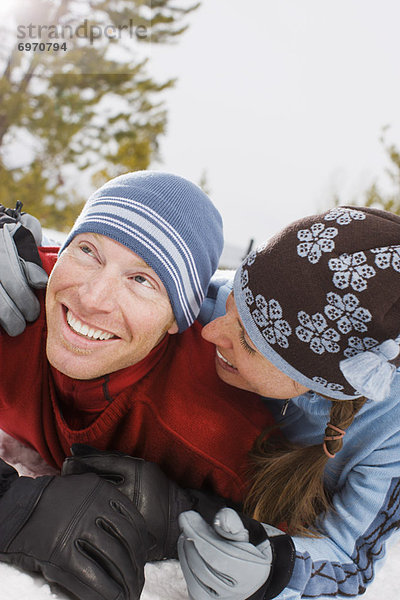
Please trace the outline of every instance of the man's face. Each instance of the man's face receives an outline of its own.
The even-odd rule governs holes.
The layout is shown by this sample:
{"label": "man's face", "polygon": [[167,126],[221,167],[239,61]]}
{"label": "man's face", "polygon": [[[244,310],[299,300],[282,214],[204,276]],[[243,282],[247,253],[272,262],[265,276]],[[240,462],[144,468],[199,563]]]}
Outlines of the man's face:
{"label": "man's face", "polygon": [[46,311],[48,331],[47,346],[47,356],[50,363],[61,372],[75,379],[92,379],[138,363],[160,342],[167,332],[175,334],[178,330],[165,287],[155,272],[140,257],[124,246],[104,236],[89,233],[77,235],[59,258],[51,274],[48,284],[46,298]]}

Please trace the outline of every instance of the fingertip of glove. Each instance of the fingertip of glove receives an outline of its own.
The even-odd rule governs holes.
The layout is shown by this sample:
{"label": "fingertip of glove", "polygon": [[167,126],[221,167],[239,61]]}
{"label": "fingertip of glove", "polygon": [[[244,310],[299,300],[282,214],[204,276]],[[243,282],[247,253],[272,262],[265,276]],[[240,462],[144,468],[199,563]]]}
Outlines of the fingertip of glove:
{"label": "fingertip of glove", "polygon": [[199,514],[192,510],[188,511],[186,511],[181,513],[178,518],[179,525],[181,529],[186,525],[193,525],[194,523],[202,521],[202,517]]}
{"label": "fingertip of glove", "polygon": [[214,530],[220,535],[228,539],[235,541],[249,541],[249,533],[237,512],[230,508],[222,508],[216,515],[214,521]]}

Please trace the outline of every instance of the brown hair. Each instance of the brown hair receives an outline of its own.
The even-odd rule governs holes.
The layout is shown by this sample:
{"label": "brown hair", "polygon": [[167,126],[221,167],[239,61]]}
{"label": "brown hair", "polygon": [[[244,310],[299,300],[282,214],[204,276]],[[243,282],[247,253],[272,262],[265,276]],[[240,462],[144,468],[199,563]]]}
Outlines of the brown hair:
{"label": "brown hair", "polygon": [[[271,429],[263,432],[256,441],[251,453],[252,470],[251,477],[251,486],[245,502],[245,511],[258,520],[286,529],[292,535],[319,536],[314,527],[317,516],[331,508],[331,497],[324,484],[324,470],[329,458],[324,452],[322,444],[305,447],[300,447],[285,440],[281,437],[271,436]],[[366,401],[363,397],[358,399],[342,401],[332,400],[329,423],[325,431],[325,442],[327,451],[333,455],[341,450],[343,442],[336,429],[332,429],[329,424],[344,430],[351,425],[357,413]]]}

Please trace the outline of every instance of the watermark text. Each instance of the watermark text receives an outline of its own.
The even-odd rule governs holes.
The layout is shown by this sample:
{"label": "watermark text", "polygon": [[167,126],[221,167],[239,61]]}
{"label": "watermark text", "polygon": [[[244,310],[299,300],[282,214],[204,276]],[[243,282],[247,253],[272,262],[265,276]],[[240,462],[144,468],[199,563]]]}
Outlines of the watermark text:
{"label": "watermark text", "polygon": [[92,24],[86,18],[83,22],[76,26],[68,25],[47,25],[31,23],[27,25],[18,25],[17,30],[17,38],[20,40],[71,40],[75,38],[88,39],[92,46],[95,41],[105,37],[111,40],[120,39],[124,36],[128,35],[131,39],[144,40],[148,39],[148,30],[146,26],[142,25],[135,25],[132,19],[129,20],[129,24],[119,25],[106,25]]}

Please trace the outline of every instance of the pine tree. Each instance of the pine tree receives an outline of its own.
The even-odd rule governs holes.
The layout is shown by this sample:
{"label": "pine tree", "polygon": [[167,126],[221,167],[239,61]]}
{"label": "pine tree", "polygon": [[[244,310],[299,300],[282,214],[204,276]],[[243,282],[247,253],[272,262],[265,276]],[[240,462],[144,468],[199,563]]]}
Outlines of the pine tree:
{"label": "pine tree", "polygon": [[[63,230],[70,225],[79,211],[84,197],[82,190],[83,173],[91,176],[91,183],[97,186],[109,178],[128,171],[146,169],[157,156],[159,140],[166,128],[166,110],[164,102],[159,100],[161,92],[174,84],[173,78],[158,83],[147,74],[148,60],[145,55],[150,44],[168,43],[178,38],[188,26],[184,24],[186,15],[200,5],[195,3],[185,8],[176,6],[172,0],[36,0],[27,0],[23,14],[17,15],[17,24],[4,25],[0,31],[3,40],[0,60],[0,203],[12,207],[19,198],[24,204],[24,209],[39,217],[43,225]],[[67,45],[67,50],[27,51],[27,45],[36,43]],[[27,146],[28,152],[23,164],[18,164],[18,150]]]}

